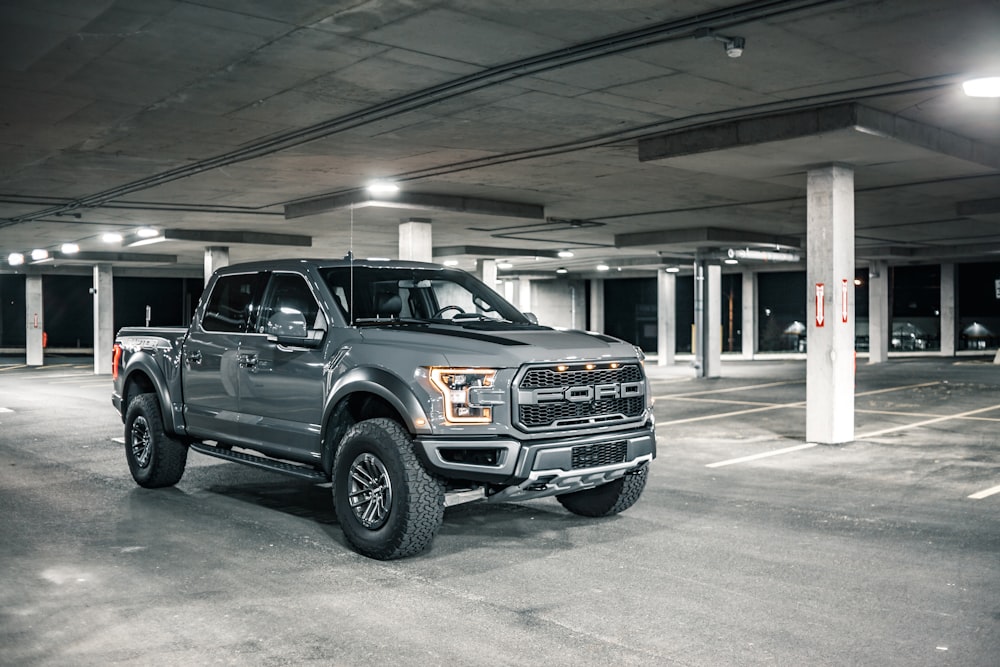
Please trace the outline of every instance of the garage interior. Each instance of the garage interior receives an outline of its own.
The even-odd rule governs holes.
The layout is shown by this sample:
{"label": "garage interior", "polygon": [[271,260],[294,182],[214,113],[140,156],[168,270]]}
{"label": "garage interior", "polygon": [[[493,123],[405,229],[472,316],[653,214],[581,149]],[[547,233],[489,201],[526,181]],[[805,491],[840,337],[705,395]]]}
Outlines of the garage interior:
{"label": "garage interior", "polygon": [[[997,441],[1000,311],[1000,94],[978,91],[968,82],[1000,77],[1000,5],[994,0],[818,0],[500,3],[477,0],[425,2],[9,0],[0,5],[0,460],[4,578],[1,636],[12,664],[211,664],[501,663],[540,659],[559,664],[993,664],[1000,653]],[[213,267],[261,258],[345,256],[432,260],[472,271],[544,324],[607,332],[648,348],[661,450],[643,501],[615,520],[590,524],[561,514],[551,502],[452,508],[432,551],[407,563],[368,563],[343,546],[325,490],[207,461],[173,492],[152,493],[132,487],[119,450],[120,423],[108,404],[111,340],[117,326],[184,323]],[[794,305],[767,322],[785,294]]]}

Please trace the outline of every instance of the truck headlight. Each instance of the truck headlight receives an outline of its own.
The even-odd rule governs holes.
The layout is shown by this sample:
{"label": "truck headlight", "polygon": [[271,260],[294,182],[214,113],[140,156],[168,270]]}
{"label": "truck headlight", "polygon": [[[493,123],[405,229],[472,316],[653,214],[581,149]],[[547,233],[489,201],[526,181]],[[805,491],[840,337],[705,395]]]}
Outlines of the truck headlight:
{"label": "truck headlight", "polygon": [[483,424],[492,422],[492,410],[490,406],[503,403],[502,392],[493,387],[497,369],[455,368],[429,368],[429,378],[432,384],[441,394],[444,400],[446,420],[451,423],[468,424]]}

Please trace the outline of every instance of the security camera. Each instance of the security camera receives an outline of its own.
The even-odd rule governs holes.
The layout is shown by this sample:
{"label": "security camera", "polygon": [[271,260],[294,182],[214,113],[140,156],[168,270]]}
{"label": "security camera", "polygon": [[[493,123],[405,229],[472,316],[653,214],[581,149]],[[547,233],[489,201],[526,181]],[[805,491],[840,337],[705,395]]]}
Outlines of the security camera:
{"label": "security camera", "polygon": [[724,44],[726,53],[730,58],[738,58],[742,55],[745,45],[745,39],[742,37],[733,37],[730,39],[726,40]]}

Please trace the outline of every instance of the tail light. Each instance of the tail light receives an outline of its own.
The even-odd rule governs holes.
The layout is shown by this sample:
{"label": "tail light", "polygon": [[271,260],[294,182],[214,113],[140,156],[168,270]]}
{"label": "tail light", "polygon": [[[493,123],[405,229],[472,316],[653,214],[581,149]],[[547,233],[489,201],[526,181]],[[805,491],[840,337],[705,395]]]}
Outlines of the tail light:
{"label": "tail light", "polygon": [[113,380],[118,380],[119,369],[122,353],[122,349],[121,345],[116,343],[113,347],[112,376]]}

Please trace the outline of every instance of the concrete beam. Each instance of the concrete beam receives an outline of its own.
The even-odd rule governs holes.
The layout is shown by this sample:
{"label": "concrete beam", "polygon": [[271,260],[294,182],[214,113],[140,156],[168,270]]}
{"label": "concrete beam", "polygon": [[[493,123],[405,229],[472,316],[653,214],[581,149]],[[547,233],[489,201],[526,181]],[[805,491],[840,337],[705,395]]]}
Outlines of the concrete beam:
{"label": "concrete beam", "polygon": [[285,219],[291,219],[309,216],[350,207],[378,206],[392,208],[433,210],[540,220],[545,219],[544,205],[440,194],[405,192],[401,192],[390,198],[375,198],[363,189],[351,192],[312,199],[285,205]]}
{"label": "concrete beam", "polygon": [[[667,133],[638,141],[639,161],[652,161],[700,153],[752,146],[771,142],[792,140],[843,130],[852,130],[862,134],[891,139],[973,163],[1000,169],[1000,149],[966,137],[896,115],[854,103],[846,103],[812,108],[717,123]],[[831,155],[831,160],[842,159]]]}
{"label": "concrete beam", "polygon": [[981,215],[991,215],[1000,214],[1000,198],[992,198],[988,199],[961,201],[956,204],[956,211],[959,216],[966,217]]}
{"label": "concrete beam", "polygon": [[248,244],[293,246],[312,247],[312,237],[303,235],[246,231],[187,230],[183,229],[164,229],[162,235],[165,240],[191,241],[206,244]]}
{"label": "concrete beam", "polygon": [[433,253],[434,258],[442,257],[465,256],[494,258],[499,257],[515,257],[534,256],[552,258],[558,257],[558,251],[552,250],[542,250],[519,248],[510,248],[483,246],[471,246],[460,245],[454,246],[435,247]]}
{"label": "concrete beam", "polygon": [[779,245],[789,247],[797,247],[801,244],[798,239],[744,230],[709,227],[688,228],[616,234],[614,239],[615,247],[675,245],[729,245],[738,246],[750,244],[758,244]]}

